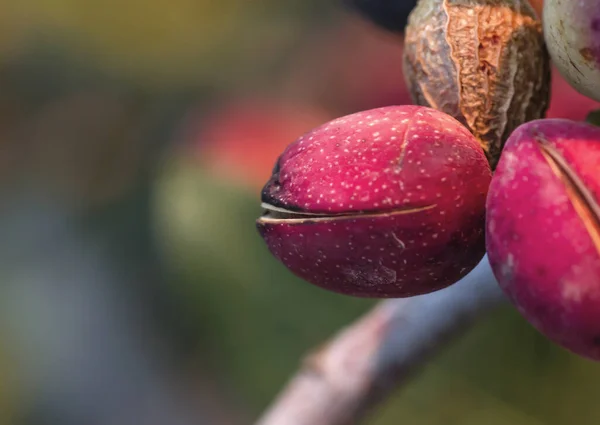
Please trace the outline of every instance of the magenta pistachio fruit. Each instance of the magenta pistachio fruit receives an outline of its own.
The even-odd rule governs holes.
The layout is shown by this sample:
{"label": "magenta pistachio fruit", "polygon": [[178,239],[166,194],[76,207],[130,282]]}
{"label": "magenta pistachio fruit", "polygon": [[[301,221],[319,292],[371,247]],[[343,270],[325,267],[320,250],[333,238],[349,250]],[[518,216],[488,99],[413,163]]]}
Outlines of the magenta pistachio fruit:
{"label": "magenta pistachio fruit", "polygon": [[595,100],[600,102],[600,0],[545,0],[543,11],[544,36],[552,59],[560,72],[571,85],[579,92]]}
{"label": "magenta pistachio fruit", "polygon": [[487,203],[486,241],[490,263],[500,285],[525,318],[536,328],[553,341],[574,352],[591,359],[600,360],[600,206],[600,128],[588,124],[559,119],[531,121],[519,127],[508,140],[491,183]]}
{"label": "magenta pistachio fruit", "polygon": [[298,276],[322,288],[356,297],[399,298],[428,293],[449,286],[470,271],[484,255],[485,200],[491,179],[491,170],[481,147],[471,133],[454,118],[430,108],[409,105],[379,108],[339,118],[313,130],[289,145],[277,162],[271,178],[262,191],[264,214],[257,222],[258,229],[273,255]]}

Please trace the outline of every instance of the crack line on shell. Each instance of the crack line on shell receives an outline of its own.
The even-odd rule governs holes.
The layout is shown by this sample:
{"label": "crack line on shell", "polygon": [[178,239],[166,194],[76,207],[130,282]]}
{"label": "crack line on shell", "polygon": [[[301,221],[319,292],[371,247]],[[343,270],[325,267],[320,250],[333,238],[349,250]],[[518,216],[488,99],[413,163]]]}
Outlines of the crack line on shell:
{"label": "crack line on shell", "polygon": [[402,170],[404,159],[406,155],[406,152],[408,148],[409,141],[408,137],[410,132],[414,126],[415,111],[414,110],[409,119],[410,120],[404,129],[402,136],[402,140],[400,148],[401,149],[396,168],[396,172],[400,172]]}
{"label": "crack line on shell", "polygon": [[595,200],[592,194],[574,171],[555,148],[551,146],[549,142],[541,134],[537,134],[534,139],[538,143],[542,155],[548,163],[555,175],[557,175],[565,185],[567,190],[567,195],[576,211],[582,220],[588,232],[597,251],[600,255],[600,206]]}
{"label": "crack line on shell", "polygon": [[355,212],[324,216],[314,215],[308,215],[296,213],[290,214],[290,217],[299,216],[299,218],[291,218],[287,217],[283,218],[279,217],[273,218],[266,216],[260,217],[257,221],[260,223],[278,223],[295,224],[310,223],[327,222],[351,219],[357,219],[386,217],[398,215],[404,215],[426,211],[436,208],[438,204],[434,204],[423,207],[419,207],[401,210],[396,210],[377,212],[365,213]]}

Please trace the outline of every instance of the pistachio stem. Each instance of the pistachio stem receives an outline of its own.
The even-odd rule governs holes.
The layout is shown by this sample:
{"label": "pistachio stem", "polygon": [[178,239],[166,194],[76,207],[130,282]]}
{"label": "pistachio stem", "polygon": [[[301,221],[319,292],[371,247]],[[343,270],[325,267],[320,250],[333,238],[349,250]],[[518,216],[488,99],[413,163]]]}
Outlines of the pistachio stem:
{"label": "pistachio stem", "polygon": [[256,425],[345,425],[358,423],[373,406],[381,401],[400,385],[405,384],[410,375],[437,352],[453,337],[468,329],[480,317],[505,299],[493,275],[486,255],[474,270],[456,284],[438,292],[413,298],[390,300],[379,303],[375,308],[350,326],[342,330],[329,342],[308,356],[300,369]]}

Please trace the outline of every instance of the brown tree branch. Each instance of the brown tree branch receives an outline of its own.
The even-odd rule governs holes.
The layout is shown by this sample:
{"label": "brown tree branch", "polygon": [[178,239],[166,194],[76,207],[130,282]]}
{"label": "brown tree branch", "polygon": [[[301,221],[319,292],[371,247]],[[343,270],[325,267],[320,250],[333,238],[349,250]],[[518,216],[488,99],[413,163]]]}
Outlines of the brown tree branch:
{"label": "brown tree branch", "polygon": [[480,316],[502,302],[504,297],[493,276],[486,256],[472,272],[455,285],[438,292],[413,298],[384,301],[363,317],[340,333],[322,348],[308,356],[300,370],[291,380],[269,409],[256,425],[346,425],[358,423],[375,404],[387,396],[432,355],[439,351],[450,338],[465,330]]}

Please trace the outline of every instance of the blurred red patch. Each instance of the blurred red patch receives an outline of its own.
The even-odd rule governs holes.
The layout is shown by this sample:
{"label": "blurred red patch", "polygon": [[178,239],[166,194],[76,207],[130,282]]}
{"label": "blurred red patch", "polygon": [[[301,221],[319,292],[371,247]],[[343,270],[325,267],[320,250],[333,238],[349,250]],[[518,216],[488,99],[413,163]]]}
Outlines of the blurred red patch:
{"label": "blurred red patch", "polygon": [[585,120],[589,112],[596,109],[600,109],[600,102],[597,102],[579,93],[573,88],[568,83],[560,74],[556,68],[553,68],[551,95],[551,100],[549,109],[547,113],[547,118],[564,118],[579,121]]}
{"label": "blurred red patch", "polygon": [[289,92],[309,97],[319,104],[336,111],[338,116],[384,106],[409,104],[413,103],[405,83],[402,69],[403,47],[403,39],[401,35],[389,33],[379,29],[357,16],[349,15],[340,25],[318,34],[317,40],[311,39],[298,53],[290,66],[286,81]]}
{"label": "blurred red patch", "polygon": [[403,48],[403,37],[396,35],[392,35],[378,31],[373,27],[362,22],[357,23],[350,21],[334,39],[334,48],[321,65],[330,72],[331,77],[330,84],[335,91],[336,97],[344,102],[346,107],[352,112],[384,106],[409,104],[413,103],[405,82],[402,68]]}
{"label": "blurred red patch", "polygon": [[332,118],[329,115],[316,107],[292,104],[275,100],[252,99],[236,101],[225,105],[201,118],[200,124],[191,124],[197,128],[189,132],[188,143],[211,173],[215,174],[222,178],[233,180],[259,188],[267,182],[277,158],[289,144],[308,131]]}

